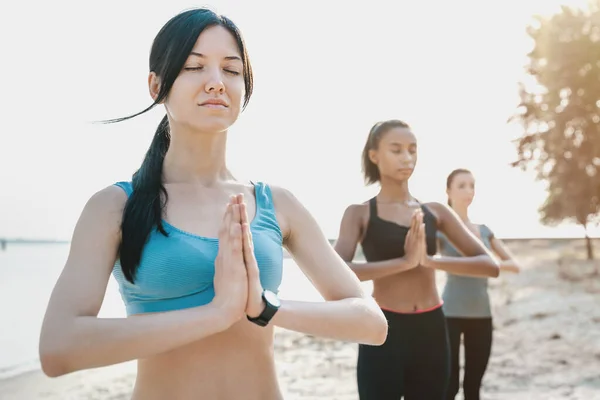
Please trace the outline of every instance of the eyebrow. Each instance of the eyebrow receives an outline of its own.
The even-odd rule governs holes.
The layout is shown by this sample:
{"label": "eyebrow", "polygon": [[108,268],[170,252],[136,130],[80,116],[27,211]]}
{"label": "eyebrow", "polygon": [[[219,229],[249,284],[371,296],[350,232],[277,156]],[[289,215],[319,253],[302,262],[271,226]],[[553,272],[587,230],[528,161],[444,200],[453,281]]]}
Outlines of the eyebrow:
{"label": "eyebrow", "polygon": [[[390,142],[390,145],[399,146],[401,147],[405,145],[404,143],[396,142]],[[412,142],[407,145],[409,146],[416,146],[417,144],[416,142]]]}
{"label": "eyebrow", "polygon": [[[223,58],[227,60],[235,60],[242,61],[240,57],[238,56],[227,56]],[[193,55],[198,57],[205,58],[206,56],[200,53],[192,51],[191,53],[190,51],[190,55]]]}

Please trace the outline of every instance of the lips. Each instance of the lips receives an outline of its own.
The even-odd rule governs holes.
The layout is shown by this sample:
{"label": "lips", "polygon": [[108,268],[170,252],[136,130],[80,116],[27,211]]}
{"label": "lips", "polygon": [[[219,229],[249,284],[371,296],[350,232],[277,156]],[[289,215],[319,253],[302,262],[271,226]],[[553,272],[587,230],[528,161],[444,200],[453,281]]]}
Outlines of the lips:
{"label": "lips", "polygon": [[211,108],[226,108],[229,106],[228,105],[224,100],[220,99],[208,99],[200,104],[200,106],[203,106]]}

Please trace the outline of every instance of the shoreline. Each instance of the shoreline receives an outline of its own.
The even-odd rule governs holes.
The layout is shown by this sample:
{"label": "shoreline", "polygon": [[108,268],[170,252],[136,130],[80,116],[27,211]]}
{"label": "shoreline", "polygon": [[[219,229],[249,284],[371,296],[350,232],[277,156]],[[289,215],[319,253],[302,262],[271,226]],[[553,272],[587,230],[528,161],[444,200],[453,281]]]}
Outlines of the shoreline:
{"label": "shoreline", "polygon": [[11,367],[7,367],[0,371],[0,382],[4,381],[4,380],[16,378],[22,375],[41,370],[41,366],[39,361],[37,358],[36,360],[21,364],[19,366]]}

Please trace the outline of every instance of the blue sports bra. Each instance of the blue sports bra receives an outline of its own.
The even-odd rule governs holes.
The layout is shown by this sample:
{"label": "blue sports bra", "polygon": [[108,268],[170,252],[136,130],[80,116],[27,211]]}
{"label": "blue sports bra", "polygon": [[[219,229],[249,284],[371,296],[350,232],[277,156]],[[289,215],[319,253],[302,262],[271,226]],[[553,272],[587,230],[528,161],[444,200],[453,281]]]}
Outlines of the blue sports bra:
{"label": "blue sports bra", "polygon": [[[150,234],[142,253],[134,284],[125,279],[118,259],[115,264],[112,273],[118,284],[121,295],[126,307],[127,315],[176,310],[205,305],[211,302],[215,295],[213,281],[215,270],[215,261],[218,250],[218,239],[199,236],[180,230],[163,220],[163,225],[168,237],[164,236],[155,228]],[[282,279],[282,266],[283,260],[282,235],[276,216],[271,191],[268,185],[258,182],[254,183],[256,203],[256,214],[250,225],[253,236],[254,250],[260,272],[260,280],[264,288],[277,293]],[[118,182],[114,184],[123,189],[129,197],[133,190],[131,182]]]}

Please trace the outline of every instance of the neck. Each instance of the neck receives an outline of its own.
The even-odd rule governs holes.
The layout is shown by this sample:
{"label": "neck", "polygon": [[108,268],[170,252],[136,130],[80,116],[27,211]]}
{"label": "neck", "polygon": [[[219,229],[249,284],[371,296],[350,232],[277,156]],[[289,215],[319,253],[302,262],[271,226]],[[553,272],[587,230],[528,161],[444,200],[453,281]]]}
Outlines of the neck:
{"label": "neck", "polygon": [[381,188],[378,195],[379,199],[385,202],[394,202],[405,203],[411,200],[412,197],[408,188],[408,180],[398,181],[385,178],[386,177],[381,177],[380,184]]}
{"label": "neck", "polygon": [[227,132],[204,133],[187,130],[171,125],[171,138],[170,145],[164,160],[163,171],[165,183],[198,183],[206,185],[233,178],[226,167],[226,152]]}
{"label": "neck", "polygon": [[453,204],[452,208],[461,219],[464,222],[469,222],[468,210],[468,206],[454,205]]}

